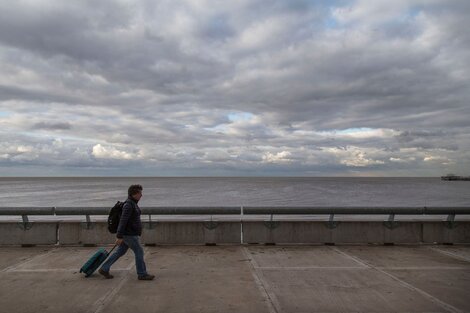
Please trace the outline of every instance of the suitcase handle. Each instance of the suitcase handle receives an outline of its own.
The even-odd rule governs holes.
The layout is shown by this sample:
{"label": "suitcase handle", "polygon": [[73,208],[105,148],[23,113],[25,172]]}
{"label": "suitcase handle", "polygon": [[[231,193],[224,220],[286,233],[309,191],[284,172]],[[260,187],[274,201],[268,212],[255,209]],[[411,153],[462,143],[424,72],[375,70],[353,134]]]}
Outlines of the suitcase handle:
{"label": "suitcase handle", "polygon": [[113,248],[109,251],[107,255],[109,256],[114,249],[116,248],[117,244],[115,244]]}

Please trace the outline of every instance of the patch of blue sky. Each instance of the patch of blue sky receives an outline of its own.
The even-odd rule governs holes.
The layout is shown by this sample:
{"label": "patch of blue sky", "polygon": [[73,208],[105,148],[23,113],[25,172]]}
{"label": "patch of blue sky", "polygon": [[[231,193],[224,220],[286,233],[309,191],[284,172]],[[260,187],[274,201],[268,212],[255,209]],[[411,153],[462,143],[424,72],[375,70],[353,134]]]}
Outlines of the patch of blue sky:
{"label": "patch of blue sky", "polygon": [[45,141],[53,140],[57,139],[70,141],[74,141],[86,143],[106,143],[106,141],[99,139],[90,138],[74,136],[66,135],[62,135],[53,134],[49,132],[37,131],[22,131],[17,133],[25,136],[37,138],[39,140],[41,139]]}
{"label": "patch of blue sky", "polygon": [[414,18],[422,11],[417,7],[413,7],[409,9],[406,15],[407,16],[410,18]]}
{"label": "patch of blue sky", "polygon": [[325,1],[325,3],[318,5],[323,6],[324,17],[323,24],[326,29],[336,29],[341,27],[341,23],[334,17],[333,13],[335,9],[340,8],[351,5],[350,1],[346,0],[337,0],[333,1]]}
{"label": "patch of blue sky", "polygon": [[233,113],[229,113],[227,116],[231,122],[240,121],[247,121],[253,118],[254,116],[255,115],[249,112],[231,112]]}
{"label": "patch of blue sky", "polygon": [[212,127],[205,127],[204,129],[209,131],[218,132],[222,132],[222,133],[226,131],[227,129],[227,125],[223,124],[219,124],[219,125]]}
{"label": "patch of blue sky", "polygon": [[[242,121],[248,121],[252,119],[255,115],[249,112],[241,111],[239,112],[230,112],[230,113],[226,115],[230,123]],[[229,123],[225,124],[221,124],[211,127],[205,127],[204,129],[209,131],[218,132],[226,132],[228,128]]]}
{"label": "patch of blue sky", "polygon": [[372,131],[375,130],[371,128],[361,127],[359,128],[351,128],[340,130],[336,130],[334,131],[338,134],[354,134],[366,132]]}
{"label": "patch of blue sky", "polygon": [[0,111],[0,117],[6,117],[11,115],[11,112],[5,111]]}
{"label": "patch of blue sky", "polygon": [[362,127],[358,127],[356,128],[338,129],[334,129],[326,131],[318,131],[317,133],[321,135],[354,135],[352,136],[357,135],[366,134],[374,131],[376,130],[372,128]]}
{"label": "patch of blue sky", "polygon": [[399,15],[398,15],[393,19],[385,22],[386,25],[390,25],[406,23],[413,22],[419,14],[422,11],[417,7],[412,7],[404,11]]}
{"label": "patch of blue sky", "polygon": [[213,39],[222,39],[233,36],[236,32],[230,27],[229,20],[227,16],[223,14],[212,17],[208,20],[207,24],[203,30],[203,34]]}
{"label": "patch of blue sky", "polygon": [[420,14],[421,10],[417,7],[411,7],[406,10],[403,11],[399,14],[390,19],[385,20],[382,24],[385,26],[389,26],[405,25],[409,23],[413,23],[417,16]]}
{"label": "patch of blue sky", "polygon": [[338,21],[330,14],[325,20],[324,23],[325,28],[328,29],[335,29],[339,27]]}

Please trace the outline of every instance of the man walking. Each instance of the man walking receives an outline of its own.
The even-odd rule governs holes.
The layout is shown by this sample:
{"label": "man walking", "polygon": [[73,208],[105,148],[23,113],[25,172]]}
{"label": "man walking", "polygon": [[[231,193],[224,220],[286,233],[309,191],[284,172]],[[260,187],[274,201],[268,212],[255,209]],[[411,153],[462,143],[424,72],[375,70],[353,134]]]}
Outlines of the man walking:
{"label": "man walking", "polygon": [[139,238],[142,232],[142,226],[140,217],[141,211],[137,203],[141,198],[143,189],[141,185],[131,185],[128,190],[128,198],[123,205],[122,212],[116,235],[117,238],[116,243],[118,246],[117,250],[108,259],[101,267],[98,272],[106,278],[110,279],[114,277],[109,272],[112,265],[122,256],[126,253],[129,248],[134,252],[135,256],[136,269],[139,280],[153,280],[155,276],[147,273],[144,258],[144,253]]}

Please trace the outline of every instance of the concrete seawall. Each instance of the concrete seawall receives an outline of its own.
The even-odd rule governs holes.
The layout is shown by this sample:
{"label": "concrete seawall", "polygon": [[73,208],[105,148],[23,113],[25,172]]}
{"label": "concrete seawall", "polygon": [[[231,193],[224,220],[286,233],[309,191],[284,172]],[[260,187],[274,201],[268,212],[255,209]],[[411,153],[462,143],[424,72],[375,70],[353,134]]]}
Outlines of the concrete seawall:
{"label": "concrete seawall", "polygon": [[[181,221],[175,220],[145,222],[142,237],[142,243],[149,245],[180,244],[243,244],[247,243],[274,244],[358,244],[362,243],[395,244],[408,243],[412,244],[427,243],[438,243],[451,244],[470,243],[470,220],[457,220],[452,223],[440,220],[415,221],[411,220],[395,220],[392,224],[385,221],[368,221],[336,220],[332,223],[327,221],[277,220],[223,220],[211,221],[205,220]],[[96,221],[89,223],[77,221],[38,221],[25,223],[10,221],[1,221],[0,226],[0,245],[6,246],[11,245],[96,245],[114,243],[115,235],[109,233],[105,221]]]}

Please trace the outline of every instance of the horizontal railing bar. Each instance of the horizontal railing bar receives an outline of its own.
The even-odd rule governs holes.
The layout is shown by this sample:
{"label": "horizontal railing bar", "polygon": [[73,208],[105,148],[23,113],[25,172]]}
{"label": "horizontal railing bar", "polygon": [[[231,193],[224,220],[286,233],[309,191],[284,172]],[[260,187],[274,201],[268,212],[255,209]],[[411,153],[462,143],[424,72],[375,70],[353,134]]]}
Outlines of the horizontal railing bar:
{"label": "horizontal railing bar", "polygon": [[[217,215],[240,214],[241,210],[240,207],[141,207],[142,214],[169,215],[188,215],[195,214],[202,215],[206,214]],[[57,207],[55,210],[56,215],[81,215],[85,214],[92,215],[107,215],[111,208],[101,207],[86,207],[82,208],[78,207]]]}
{"label": "horizontal railing bar", "polygon": [[470,214],[470,207],[452,207],[448,208],[438,207],[428,207],[430,208],[425,208],[425,214],[436,214],[434,215],[441,214]]}
{"label": "horizontal railing bar", "polygon": [[0,207],[0,215],[54,215],[54,208],[52,207]]}
{"label": "horizontal railing bar", "polygon": [[361,214],[365,215],[388,214],[415,215],[429,214],[433,215],[442,214],[470,214],[470,207],[364,207],[359,207],[243,207],[243,214],[322,214]]}
{"label": "horizontal railing bar", "polygon": [[[328,207],[312,206],[298,207],[294,206],[272,207],[251,206],[249,207],[243,207],[243,214],[248,215],[272,214],[283,215],[315,214],[318,215],[325,214],[376,215],[381,214],[414,215],[470,214],[470,207],[358,207]],[[108,215],[110,207],[0,207],[0,215],[104,215]],[[165,207],[142,207],[142,214],[161,215],[237,215],[241,214],[241,207],[229,206],[219,206],[215,207],[205,206],[198,207],[180,206]]]}

